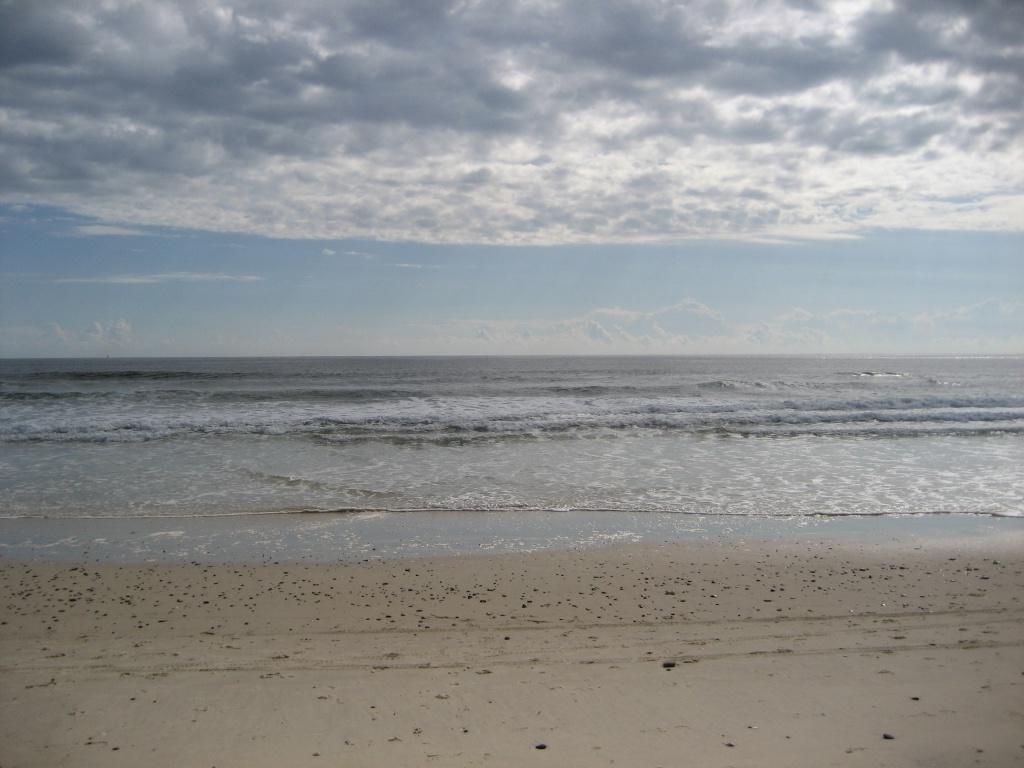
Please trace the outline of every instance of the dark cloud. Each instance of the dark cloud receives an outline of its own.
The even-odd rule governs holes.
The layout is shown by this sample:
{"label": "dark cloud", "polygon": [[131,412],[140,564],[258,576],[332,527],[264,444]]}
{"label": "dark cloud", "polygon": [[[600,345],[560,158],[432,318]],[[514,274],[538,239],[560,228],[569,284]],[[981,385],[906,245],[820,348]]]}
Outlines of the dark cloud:
{"label": "dark cloud", "polygon": [[[52,203],[126,220],[297,234],[291,221],[317,222],[310,234],[503,240],[505,230],[541,239],[654,238],[713,232],[732,233],[829,220],[801,199],[784,197],[826,152],[836,159],[916,157],[920,162],[955,152],[1019,152],[1022,138],[1024,3],[987,0],[909,0],[842,18],[831,5],[810,0],[673,3],[661,0],[508,4],[494,0],[366,0],[333,3],[293,0],[130,2],[8,0],[0,4],[0,193],[12,200]],[[715,205],[695,205],[685,188],[701,189]]]}
{"label": "dark cloud", "polygon": [[801,39],[787,45],[769,45],[753,40],[737,47],[712,75],[711,82],[727,91],[760,95],[788,93],[805,90],[837,78],[860,78],[878,68],[878,63],[863,56],[861,52],[835,43],[826,36],[812,39]]}
{"label": "dark cloud", "polygon": [[57,7],[41,8],[31,2],[13,2],[9,0],[0,4],[0,67],[39,64],[66,65],[79,58],[88,42],[88,38],[81,26],[76,20],[71,7]]}
{"label": "dark cloud", "polygon": [[858,42],[870,54],[893,54],[908,62],[942,62],[954,70],[984,73],[1007,73],[1019,77],[1024,75],[1024,55],[1019,44],[1024,37],[1024,3],[1014,0],[905,0],[896,4],[892,10],[867,14],[861,22]]}

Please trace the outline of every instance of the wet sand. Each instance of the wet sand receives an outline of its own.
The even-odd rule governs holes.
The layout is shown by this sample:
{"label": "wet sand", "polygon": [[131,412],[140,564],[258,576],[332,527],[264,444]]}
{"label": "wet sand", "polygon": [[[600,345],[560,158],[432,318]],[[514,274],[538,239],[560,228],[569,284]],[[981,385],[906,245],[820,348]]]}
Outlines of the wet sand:
{"label": "wet sand", "polygon": [[582,551],[338,563],[143,565],[0,562],[3,609],[0,615],[0,766],[421,766],[681,766],[1007,766],[1024,764],[1024,540],[1013,536],[961,546],[954,543],[721,542],[626,545]]}

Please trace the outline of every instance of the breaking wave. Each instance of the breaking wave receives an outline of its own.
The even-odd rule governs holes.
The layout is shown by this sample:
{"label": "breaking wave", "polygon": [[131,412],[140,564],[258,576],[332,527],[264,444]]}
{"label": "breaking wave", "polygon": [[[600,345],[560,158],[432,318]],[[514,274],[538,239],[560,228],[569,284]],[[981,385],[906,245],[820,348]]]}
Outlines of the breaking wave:
{"label": "breaking wave", "polygon": [[49,516],[280,513],[299,514],[423,511],[601,510],[783,516],[968,513],[1018,516],[1024,513],[1019,470],[1024,457],[1024,359],[843,358],[628,359],[602,358],[442,359],[369,359],[0,361],[0,513]]}
{"label": "breaking wave", "polygon": [[981,434],[1019,432],[1024,428],[1024,397],[906,397],[873,399],[703,402],[699,399],[651,399],[627,398],[586,401],[557,398],[484,399],[406,398],[376,408],[350,403],[332,407],[290,402],[254,408],[245,398],[224,403],[165,404],[149,402],[146,409],[122,407],[119,400],[109,404],[95,403],[85,412],[68,413],[67,408],[41,409],[31,397],[21,410],[12,402],[0,419],[0,441],[133,442],[207,435],[276,435],[308,436],[340,442],[373,439],[396,440],[409,439],[446,441],[453,439],[535,437],[633,430],[754,435],[804,434],[886,436],[898,437],[919,434]]}

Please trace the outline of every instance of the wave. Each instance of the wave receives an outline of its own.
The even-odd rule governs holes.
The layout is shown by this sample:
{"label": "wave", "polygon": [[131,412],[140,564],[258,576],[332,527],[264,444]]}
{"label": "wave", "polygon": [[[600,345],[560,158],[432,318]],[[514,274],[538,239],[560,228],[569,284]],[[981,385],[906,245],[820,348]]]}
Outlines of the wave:
{"label": "wave", "polygon": [[1015,434],[1024,432],[1024,414],[974,414],[962,420],[942,419],[930,414],[922,414],[917,418],[897,417],[881,418],[881,414],[848,414],[832,418],[785,419],[781,417],[690,420],[677,420],[661,417],[600,419],[559,422],[530,421],[507,423],[353,423],[324,420],[304,424],[240,423],[154,425],[150,424],[122,424],[103,427],[64,427],[30,430],[8,429],[0,431],[0,441],[11,443],[68,442],[95,443],[137,442],[195,437],[264,436],[311,438],[323,443],[337,445],[377,441],[395,444],[433,443],[440,445],[459,445],[474,441],[527,440],[544,438],[597,436],[633,432],[685,433],[701,436],[717,435],[766,436],[898,437]]}
{"label": "wave", "polygon": [[896,428],[873,427],[869,428],[849,427],[842,425],[833,428],[821,427],[794,428],[790,427],[776,428],[772,427],[756,428],[712,428],[703,432],[705,434],[745,437],[798,437],[871,438],[876,439],[895,438],[946,437],[975,437],[1024,434],[1024,424],[976,425],[967,425],[955,426],[937,425],[933,427],[921,426],[912,426]]}
{"label": "wave", "polygon": [[750,389],[759,390],[768,389],[774,386],[781,388],[782,382],[776,382],[772,385],[759,381],[741,381],[722,379],[720,380],[714,380],[698,382],[695,386],[699,389],[708,390],[715,390],[734,391],[746,389]]}
{"label": "wave", "polygon": [[757,513],[699,509],[650,508],[630,506],[585,506],[565,505],[543,506],[514,505],[508,506],[433,506],[387,507],[353,506],[292,508],[189,512],[164,512],[129,516],[108,514],[49,515],[45,513],[0,514],[0,519],[87,520],[126,520],[219,518],[232,517],[332,516],[430,514],[487,514],[532,513],[555,514],[590,513],[674,515],[704,518],[735,518],[777,520],[864,518],[916,518],[957,516],[1014,519],[1024,518],[1023,513],[995,510],[930,510],[909,512],[866,511],[786,513]]}
{"label": "wave", "polygon": [[4,372],[3,378],[9,380],[42,381],[109,381],[124,380],[128,381],[149,380],[155,381],[189,379],[204,381],[221,379],[230,380],[262,375],[243,371],[225,371],[221,372],[205,371],[183,371],[126,369],[124,370],[92,371],[75,370],[69,371],[31,371],[19,373]]}
{"label": "wave", "polygon": [[0,402],[16,402],[103,401],[115,400],[136,402],[142,404],[149,402],[194,403],[243,403],[367,402],[422,398],[424,393],[409,389],[382,388],[322,389],[262,389],[202,390],[198,389],[160,388],[161,389],[84,391],[78,390],[56,391],[0,390]]}
{"label": "wave", "polygon": [[[320,408],[292,401],[271,404],[266,407],[203,402],[169,403],[154,409],[131,404],[128,410],[120,401],[106,407],[69,412],[41,407],[7,411],[7,418],[0,422],[0,436],[46,430],[47,425],[62,433],[92,429],[149,431],[158,429],[171,430],[298,430],[342,428],[414,428],[500,431],[508,425],[550,427],[605,425],[634,425],[648,422],[653,426],[687,425],[711,421],[723,423],[751,423],[860,421],[983,420],[1024,418],[1024,396],[906,396],[885,398],[748,400],[710,402],[689,398],[629,398],[589,401],[555,399],[453,398],[409,398],[399,407]],[[356,397],[371,397],[396,390],[361,390]]]}
{"label": "wave", "polygon": [[77,400],[85,398],[96,399],[107,399],[115,394],[109,392],[97,393],[73,392],[27,391],[0,391],[0,402],[11,402],[58,401]]}
{"label": "wave", "polygon": [[841,371],[837,373],[843,376],[879,378],[909,378],[912,374],[892,371],[869,371]]}
{"label": "wave", "polygon": [[702,383],[711,392],[728,394],[653,397],[646,395],[592,396],[594,386],[551,387],[546,395],[505,397],[479,395],[428,397],[408,387],[375,387],[229,390],[163,389],[147,392],[34,392],[24,388],[0,393],[0,442],[131,442],[213,435],[298,436],[340,443],[365,440],[416,441],[456,444],[469,440],[573,436],[633,430],[754,435],[764,433],[895,436],[919,434],[977,434],[1018,432],[1024,420],[1024,397],[1019,394],[972,394],[946,391],[869,397],[849,392],[846,397],[730,395],[737,388],[767,389],[770,385],[750,380],[710,379]]}
{"label": "wave", "polygon": [[307,478],[288,475],[281,475],[244,468],[237,471],[242,475],[262,483],[290,488],[299,488],[316,491],[322,491],[369,499],[378,498],[382,499],[393,498],[400,495],[394,492],[350,486],[325,482]]}

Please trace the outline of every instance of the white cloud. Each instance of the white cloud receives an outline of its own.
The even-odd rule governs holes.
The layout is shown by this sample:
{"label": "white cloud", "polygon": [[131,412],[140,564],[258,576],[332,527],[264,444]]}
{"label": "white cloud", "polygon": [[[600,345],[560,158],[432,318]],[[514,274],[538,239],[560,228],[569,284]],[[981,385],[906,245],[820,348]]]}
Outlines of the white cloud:
{"label": "white cloud", "polygon": [[133,340],[133,330],[130,322],[122,318],[115,321],[94,321],[91,327],[85,331],[85,336],[98,345],[105,346],[125,346]]}
{"label": "white cloud", "polygon": [[76,227],[71,231],[73,235],[86,237],[99,236],[147,236],[150,234],[142,230],[113,225],[103,224],[83,224]]}
{"label": "white cloud", "polygon": [[66,343],[71,342],[71,335],[58,321],[54,321],[49,324],[49,327],[54,337],[61,342]]}
{"label": "white cloud", "polygon": [[82,0],[0,5],[0,47],[7,55],[0,76],[0,201],[58,205],[114,224],[82,225],[79,235],[129,235],[137,225],[160,225],[300,238],[502,243],[641,242],[720,236],[781,245],[801,238],[846,237],[878,227],[1020,231],[1024,226],[1024,197],[1019,170],[1024,159],[1023,5],[1015,2],[733,2],[648,0],[592,4],[565,2],[296,3],[280,0],[233,6],[221,2]]}
{"label": "white cloud", "polygon": [[[604,344],[612,344],[615,340],[610,332],[601,324],[595,320],[591,319],[584,322],[581,327],[583,334],[591,340]],[[622,331],[618,331],[618,335],[622,335]]]}
{"label": "white cloud", "polygon": [[53,321],[40,325],[0,326],[0,353],[9,356],[36,356],[40,354],[83,356],[109,353],[116,349],[120,351],[134,351],[138,340],[130,321],[124,318],[113,320],[94,320],[85,327],[71,328],[58,321]]}
{"label": "white cloud", "polygon": [[784,324],[790,323],[795,324],[805,323],[814,317],[812,313],[799,307],[794,307],[777,317],[777,321]]}
{"label": "white cloud", "polygon": [[696,299],[688,298],[656,310],[602,307],[561,318],[527,321],[468,318],[390,326],[355,324],[317,328],[283,328],[258,334],[212,328],[199,346],[167,342],[164,328],[152,340],[139,333],[127,319],[98,320],[78,329],[56,320],[40,326],[0,326],[0,352],[10,356],[49,354],[89,355],[159,348],[167,354],[717,354],[859,354],[948,353],[1024,354],[1024,303],[993,298],[963,306],[939,307],[923,315],[848,308],[817,312],[798,307],[752,320],[738,320]]}
{"label": "white cloud", "polygon": [[915,315],[912,319],[917,327],[931,329],[942,326],[971,324],[976,326],[980,323],[990,324],[1021,323],[1021,319],[1024,315],[1024,302],[1014,302],[990,298],[979,302],[959,306],[948,310],[928,312]]}
{"label": "white cloud", "polygon": [[968,352],[978,348],[982,327],[986,332],[985,351],[1009,353],[1024,353],[1024,333],[1018,318],[1024,313],[1024,305],[992,299],[971,305],[930,312],[926,326],[914,315],[847,308],[817,313],[798,307],[752,322],[733,321],[699,300],[688,298],[668,307],[651,311],[599,307],[580,315],[559,320],[531,322],[468,320],[423,327],[424,336],[396,340],[414,351],[437,353],[566,354],[608,353],[617,354],[752,354]]}
{"label": "white cloud", "polygon": [[336,251],[326,247],[321,250],[321,255],[326,256],[332,256],[336,254]]}

